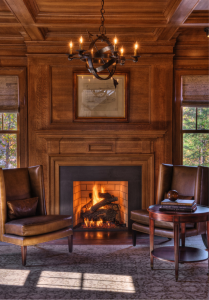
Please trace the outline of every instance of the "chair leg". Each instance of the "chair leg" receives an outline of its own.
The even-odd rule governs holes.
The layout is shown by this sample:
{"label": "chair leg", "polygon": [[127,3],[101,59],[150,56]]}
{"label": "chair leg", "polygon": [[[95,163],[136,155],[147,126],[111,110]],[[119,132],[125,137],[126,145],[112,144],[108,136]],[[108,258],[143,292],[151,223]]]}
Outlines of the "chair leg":
{"label": "chair leg", "polygon": [[137,232],[134,230],[132,230],[132,236],[133,246],[136,246],[136,238]]}
{"label": "chair leg", "polygon": [[27,250],[27,246],[21,246],[22,261],[22,265],[25,266],[26,264],[26,260]]}
{"label": "chair leg", "polygon": [[72,253],[73,249],[73,235],[69,235],[71,236],[68,236],[68,248],[70,253]]}

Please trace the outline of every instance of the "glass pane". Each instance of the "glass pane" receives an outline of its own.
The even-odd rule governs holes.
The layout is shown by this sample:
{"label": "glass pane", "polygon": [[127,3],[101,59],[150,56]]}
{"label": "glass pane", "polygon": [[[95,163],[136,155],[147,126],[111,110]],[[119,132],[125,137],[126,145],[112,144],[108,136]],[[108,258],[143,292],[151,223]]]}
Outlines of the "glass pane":
{"label": "glass pane", "polygon": [[7,168],[16,168],[17,166],[17,135],[15,134],[0,134],[0,167]]}
{"label": "glass pane", "polygon": [[184,133],[183,136],[183,163],[184,165],[193,166],[199,166],[197,165],[205,166],[209,167],[209,134],[205,133]]}
{"label": "glass pane", "polygon": [[199,130],[203,129],[204,130],[209,129],[209,108],[205,108],[207,107],[203,108],[197,108],[197,129]]}
{"label": "glass pane", "polygon": [[0,130],[2,130],[2,113],[0,113]]}
{"label": "glass pane", "polygon": [[194,107],[183,107],[183,118],[182,129],[185,130],[195,130],[196,128],[196,108]]}
{"label": "glass pane", "polygon": [[17,114],[15,113],[4,113],[3,116],[3,130],[17,130]]}

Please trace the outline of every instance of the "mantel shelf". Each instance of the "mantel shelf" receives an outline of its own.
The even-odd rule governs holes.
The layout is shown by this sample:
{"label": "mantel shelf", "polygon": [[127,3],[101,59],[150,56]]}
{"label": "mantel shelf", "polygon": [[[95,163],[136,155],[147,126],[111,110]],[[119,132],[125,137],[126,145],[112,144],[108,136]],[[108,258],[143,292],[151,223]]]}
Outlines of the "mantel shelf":
{"label": "mantel shelf", "polygon": [[89,139],[90,138],[100,138],[98,139],[104,138],[113,139],[117,138],[121,139],[128,138],[136,138],[151,139],[155,139],[163,137],[166,133],[166,130],[151,130],[153,131],[143,130],[138,131],[134,130],[126,131],[121,132],[112,130],[113,131],[84,131],[76,130],[72,131],[66,130],[55,130],[52,132],[48,130],[39,130],[41,131],[36,131],[36,134],[41,138],[48,139],[79,138]]}

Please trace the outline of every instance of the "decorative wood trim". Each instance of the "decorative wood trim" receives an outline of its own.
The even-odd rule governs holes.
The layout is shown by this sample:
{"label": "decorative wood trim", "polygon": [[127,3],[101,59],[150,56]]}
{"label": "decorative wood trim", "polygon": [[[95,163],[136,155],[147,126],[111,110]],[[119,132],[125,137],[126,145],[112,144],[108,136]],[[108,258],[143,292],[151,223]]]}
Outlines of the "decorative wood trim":
{"label": "decorative wood trim", "polygon": [[149,206],[154,204],[154,154],[124,155],[113,154],[109,154],[105,157],[100,155],[75,155],[69,156],[49,156],[50,164],[50,203],[48,203],[48,211],[52,214],[59,214],[59,167],[62,166],[125,166],[142,166],[142,209],[147,209]]}
{"label": "decorative wood trim", "polygon": [[5,0],[5,2],[8,6],[11,11],[22,25],[24,29],[27,33],[31,40],[44,40],[44,37],[42,33],[39,29],[38,27],[34,26],[35,24],[35,22],[33,14],[28,9],[28,8],[22,0]]}
{"label": "decorative wood trim", "polygon": [[169,21],[166,27],[160,35],[159,35],[158,39],[161,40],[171,40],[178,29],[182,23],[186,22],[185,21],[198,4],[199,0],[183,0],[181,1],[177,0],[173,5],[170,10],[166,11],[166,16]]}
{"label": "decorative wood trim", "polygon": [[83,130],[52,130],[54,131],[48,130],[38,130],[34,132],[38,135],[38,137],[46,139],[56,139],[59,137],[60,139],[65,138],[83,138],[85,139],[94,138],[98,139],[103,138],[122,138],[120,139],[127,138],[139,138],[154,139],[164,137],[165,133],[166,135],[167,130],[127,130],[120,132],[117,131],[119,130],[107,130],[103,131],[89,130],[81,131]]}

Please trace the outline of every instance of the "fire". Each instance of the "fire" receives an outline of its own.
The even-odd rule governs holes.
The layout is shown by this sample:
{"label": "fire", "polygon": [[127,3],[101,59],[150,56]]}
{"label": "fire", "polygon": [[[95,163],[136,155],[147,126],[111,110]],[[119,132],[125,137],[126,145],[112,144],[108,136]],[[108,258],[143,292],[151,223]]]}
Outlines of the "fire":
{"label": "fire", "polygon": [[[99,198],[99,194],[97,185],[94,185],[93,188],[92,198],[92,202],[93,204],[91,205],[94,205],[102,200],[102,198]],[[104,193],[105,191],[105,190],[102,186],[101,188],[101,192]]]}
{"label": "fire", "polygon": [[102,227],[103,225],[103,220],[101,218],[97,221],[88,220],[87,218],[84,218],[84,222],[86,227],[91,228],[91,227],[93,228],[98,227]]}
{"label": "fire", "polygon": [[[90,220],[88,218],[84,218],[84,223],[83,228],[114,228],[117,226],[111,222],[103,222],[103,221],[100,217],[100,219],[96,221]],[[92,206],[96,204],[102,200],[103,200],[103,198],[99,198],[99,194],[98,187],[96,184],[93,186],[92,195]],[[101,187],[101,193],[105,193],[105,191],[104,187]],[[100,209],[104,209],[104,207],[100,207]],[[89,207],[88,209],[90,209]]]}

